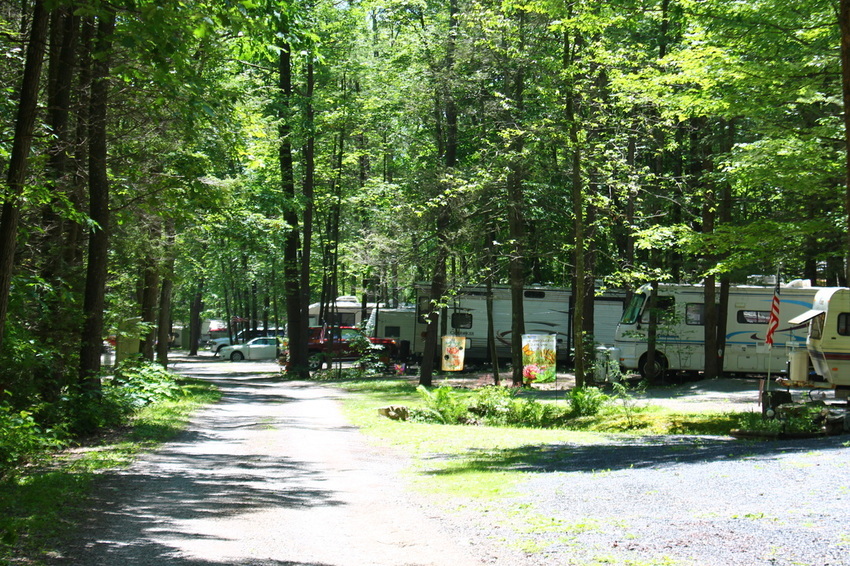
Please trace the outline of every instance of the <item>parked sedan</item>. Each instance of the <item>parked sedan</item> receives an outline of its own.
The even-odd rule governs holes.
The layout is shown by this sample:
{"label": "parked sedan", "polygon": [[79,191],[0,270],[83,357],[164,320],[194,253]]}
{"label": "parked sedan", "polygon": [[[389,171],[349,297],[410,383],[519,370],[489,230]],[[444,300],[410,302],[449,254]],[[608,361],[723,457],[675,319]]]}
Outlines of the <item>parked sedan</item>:
{"label": "parked sedan", "polygon": [[251,360],[276,359],[279,354],[279,345],[277,336],[261,337],[255,338],[244,344],[231,345],[221,348],[220,353],[222,359],[228,359],[232,361]]}

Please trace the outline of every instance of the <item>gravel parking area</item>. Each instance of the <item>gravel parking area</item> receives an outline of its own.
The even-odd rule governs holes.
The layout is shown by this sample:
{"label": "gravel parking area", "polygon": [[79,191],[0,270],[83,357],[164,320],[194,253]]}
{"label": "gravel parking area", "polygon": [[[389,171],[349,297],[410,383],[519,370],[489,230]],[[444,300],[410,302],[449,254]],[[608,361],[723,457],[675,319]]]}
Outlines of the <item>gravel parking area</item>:
{"label": "gravel parking area", "polygon": [[837,437],[804,441],[750,443],[721,438],[639,438],[612,437],[605,444],[541,446],[529,447],[525,467],[529,478],[501,520],[492,521],[499,513],[498,507],[469,509],[465,521],[488,515],[490,520],[477,525],[488,539],[502,540],[512,548],[527,549],[524,564],[539,566],[591,565],[610,564],[717,566],[743,565],[850,565],[850,504],[847,479],[850,463],[847,439]]}

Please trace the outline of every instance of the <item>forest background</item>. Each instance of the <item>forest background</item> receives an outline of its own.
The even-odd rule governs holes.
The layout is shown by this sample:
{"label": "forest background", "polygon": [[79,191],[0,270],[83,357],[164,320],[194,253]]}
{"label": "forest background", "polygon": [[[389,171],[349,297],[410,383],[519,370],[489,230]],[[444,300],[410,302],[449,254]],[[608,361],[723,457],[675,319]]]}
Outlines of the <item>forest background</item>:
{"label": "forest background", "polygon": [[[752,274],[776,273],[832,285],[847,284],[848,218],[847,192],[850,11],[847,0],[574,0],[307,0],[284,3],[265,0],[129,0],[103,1],[0,0],[0,161],[4,174],[0,242],[0,389],[16,407],[53,401],[70,388],[99,389],[101,341],[119,332],[141,337],[141,355],[167,363],[168,334],[173,320],[193,321],[191,343],[196,344],[202,315],[247,320],[249,325],[288,327],[291,373],[306,375],[306,305],[350,293],[392,303],[411,301],[414,281],[430,282],[435,316],[453,287],[508,283],[513,290],[516,340],[521,336],[521,290],[532,283],[571,287],[576,297],[576,374],[584,375],[581,337],[592,328],[592,297],[602,287],[629,289],[645,281],[706,282],[706,305],[716,305],[715,284],[722,290]],[[706,340],[717,339],[718,310],[707,308]],[[435,348],[441,317],[431,316],[425,349]],[[420,379],[430,384],[431,362],[426,355]]]}

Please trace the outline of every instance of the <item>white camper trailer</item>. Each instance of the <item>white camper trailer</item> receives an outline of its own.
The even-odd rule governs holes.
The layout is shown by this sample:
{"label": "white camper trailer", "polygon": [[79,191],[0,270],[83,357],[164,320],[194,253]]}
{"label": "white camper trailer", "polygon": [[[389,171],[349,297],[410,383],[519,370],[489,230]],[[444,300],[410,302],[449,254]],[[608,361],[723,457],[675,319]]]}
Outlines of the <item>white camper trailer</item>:
{"label": "white camper trailer", "polygon": [[[333,305],[328,306],[331,312],[327,313],[328,320],[320,321],[319,317],[321,309],[321,303],[317,302],[310,305],[308,309],[308,314],[309,326],[316,326],[326,323],[336,324],[346,326],[359,326],[364,319],[363,314],[363,306],[361,302],[356,296],[339,296]],[[366,303],[366,318],[368,318],[376,303]]]}
{"label": "white camper trailer", "polygon": [[[572,293],[569,289],[534,286],[523,290],[523,303],[526,334],[556,335],[558,359],[564,361],[572,358]],[[461,288],[448,300],[448,334],[467,337],[466,360],[479,361],[488,361],[487,344],[488,330],[487,307],[487,288],[474,286]],[[625,293],[612,291],[596,298],[594,309],[594,341],[598,344],[612,345],[617,322],[622,315]],[[500,358],[509,358],[511,354],[512,312],[511,288],[501,285],[492,287],[493,299],[493,322],[497,353]],[[422,316],[429,311],[430,299],[430,285],[422,284],[417,286],[417,339],[414,345],[414,353],[422,355],[426,328]]]}
{"label": "white camper trailer", "polygon": [[[850,388],[850,288],[821,288],[815,296],[811,309],[789,320],[790,325],[808,324],[806,347],[815,374],[820,376],[837,389]],[[790,382],[805,382],[812,381],[809,377],[809,366],[804,356],[801,364],[791,363]]]}
{"label": "white camper trailer", "polygon": [[417,327],[416,308],[412,305],[403,305],[393,308],[387,308],[380,306],[372,310],[367,327],[367,334],[379,338],[386,338],[395,340],[399,346],[399,359],[406,361],[415,350],[422,338],[417,335]]}
{"label": "white camper trailer", "polygon": [[[735,373],[785,373],[789,347],[805,342],[805,328],[801,325],[780,325],[774,334],[774,347],[768,347],[765,342],[774,288],[765,286],[732,286],[729,293],[724,356],[724,371]],[[659,284],[657,306],[660,312],[656,338],[656,362],[660,369],[695,372],[704,370],[704,285]],[[642,375],[648,374],[647,361],[649,314],[651,286],[647,284],[637,290],[617,327],[614,353],[625,370],[636,370]],[[780,320],[786,320],[811,309],[817,288],[811,287],[808,281],[797,280],[780,287]]]}

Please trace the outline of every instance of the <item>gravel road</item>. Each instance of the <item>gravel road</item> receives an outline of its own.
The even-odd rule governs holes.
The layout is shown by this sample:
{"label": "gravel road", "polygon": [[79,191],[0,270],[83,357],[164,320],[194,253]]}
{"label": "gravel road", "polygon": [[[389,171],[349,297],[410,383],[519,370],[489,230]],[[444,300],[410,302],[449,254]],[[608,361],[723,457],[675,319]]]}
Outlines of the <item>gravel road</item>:
{"label": "gravel road", "polygon": [[[592,445],[568,443],[528,446],[511,454],[510,464],[528,472],[519,494],[508,500],[439,508],[406,491],[399,473],[407,463],[403,456],[370,445],[340,414],[337,393],[327,387],[269,379],[266,363],[177,363],[178,371],[217,382],[225,394],[221,403],[201,411],[183,436],[123,471],[104,475],[80,533],[51,563],[87,566],[176,564],[188,566],[237,565],[367,566],[446,565],[586,566],[608,564],[641,566],[850,565],[850,450],[847,436],[813,440],[752,443],[717,437],[636,438],[612,436]],[[664,396],[688,403],[690,397],[667,392]]]}

